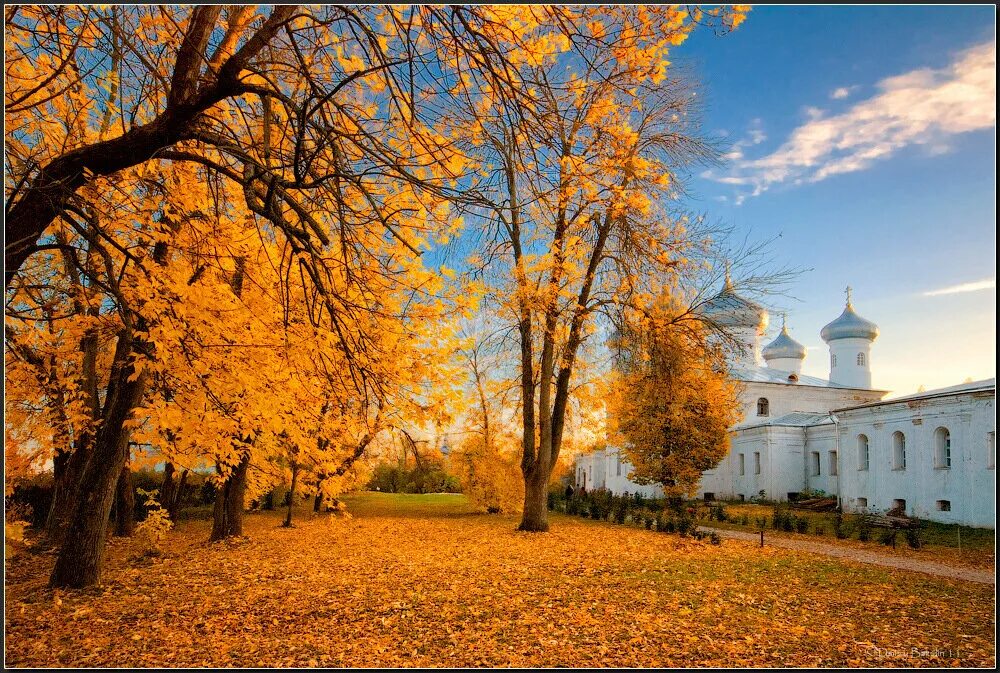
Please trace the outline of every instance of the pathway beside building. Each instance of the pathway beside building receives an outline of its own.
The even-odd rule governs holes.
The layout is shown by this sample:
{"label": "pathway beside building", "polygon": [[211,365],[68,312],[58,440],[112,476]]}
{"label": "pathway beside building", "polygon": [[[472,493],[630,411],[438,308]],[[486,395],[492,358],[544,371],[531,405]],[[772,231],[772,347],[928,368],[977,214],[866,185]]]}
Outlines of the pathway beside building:
{"label": "pathway beside building", "polygon": [[[995,585],[995,573],[973,568],[951,566],[931,561],[882,554],[875,552],[829,544],[771,536],[765,534],[764,545],[798,550],[866,563],[966,581]],[[754,533],[705,527],[701,526],[699,530],[718,533],[720,537],[759,543],[759,533]]]}

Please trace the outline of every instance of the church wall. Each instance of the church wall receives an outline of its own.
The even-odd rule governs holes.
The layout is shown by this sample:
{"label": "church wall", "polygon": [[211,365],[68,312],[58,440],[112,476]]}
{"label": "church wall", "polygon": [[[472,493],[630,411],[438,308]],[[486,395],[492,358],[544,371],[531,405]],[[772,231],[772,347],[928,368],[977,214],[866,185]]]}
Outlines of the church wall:
{"label": "church wall", "polygon": [[[805,432],[806,440],[803,456],[803,472],[806,484],[810,490],[823,492],[832,496],[837,496],[839,487],[839,477],[843,463],[838,447],[836,426],[832,424],[808,427]],[[834,473],[832,452],[836,454],[836,475]],[[814,454],[819,464],[815,466]],[[815,473],[817,466],[819,474]]]}
{"label": "church wall", "polygon": [[[742,395],[743,409],[743,419],[739,425],[752,425],[793,412],[826,413],[832,409],[877,401],[886,393],[882,391],[873,391],[818,387],[801,385],[788,385],[775,383],[747,382]],[[769,401],[769,414],[765,417],[757,416],[757,401],[763,397]]]}
{"label": "church wall", "polygon": [[[894,500],[905,500],[907,514],[936,521],[995,528],[995,467],[989,467],[990,432],[995,434],[994,392],[932,398],[839,412],[839,436],[842,449],[841,492],[845,509],[860,511],[859,497],[866,499],[868,511],[884,511],[894,507]],[[936,432],[939,427],[947,427],[951,438],[951,468],[935,466]],[[869,470],[861,470],[856,438],[863,433],[869,438]],[[901,432],[905,438],[905,470],[895,466],[894,432]],[[943,510],[940,504],[946,502],[951,511]]]}

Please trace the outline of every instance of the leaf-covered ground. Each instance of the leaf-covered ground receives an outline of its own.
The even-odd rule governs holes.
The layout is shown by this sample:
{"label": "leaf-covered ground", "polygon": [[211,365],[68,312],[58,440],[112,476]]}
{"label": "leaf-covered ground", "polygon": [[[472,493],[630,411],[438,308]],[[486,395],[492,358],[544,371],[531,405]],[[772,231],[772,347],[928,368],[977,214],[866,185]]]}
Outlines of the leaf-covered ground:
{"label": "leaf-covered ground", "polygon": [[348,499],[355,517],[304,519],[293,529],[278,529],[279,514],[249,515],[246,527],[250,539],[231,544],[207,545],[208,521],[184,522],[167,540],[164,557],[138,562],[124,541],[114,540],[104,586],[95,591],[54,593],[44,587],[52,556],[23,553],[7,561],[6,664],[16,666],[707,666],[994,666],[994,587],[891,570],[727,540],[721,547],[632,528],[555,515],[551,534],[515,533],[515,518],[471,514],[462,496],[397,496],[369,494]]}

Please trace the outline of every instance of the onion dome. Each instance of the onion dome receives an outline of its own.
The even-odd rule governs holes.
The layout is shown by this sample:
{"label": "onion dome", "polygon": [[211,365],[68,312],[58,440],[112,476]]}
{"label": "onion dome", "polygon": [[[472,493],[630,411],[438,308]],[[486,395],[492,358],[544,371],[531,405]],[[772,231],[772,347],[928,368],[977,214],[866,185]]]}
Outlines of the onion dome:
{"label": "onion dome", "polygon": [[768,326],[768,313],[764,308],[757,304],[736,294],[730,277],[727,272],[724,288],[719,294],[705,302],[700,311],[707,320],[725,328],[745,328],[763,331]]}
{"label": "onion dome", "polygon": [[783,321],[782,329],[778,337],[763,349],[762,354],[765,360],[782,359],[804,359],[806,356],[806,349],[803,345],[791,338]]}
{"label": "onion dome", "polygon": [[854,310],[851,300],[851,292],[848,286],[847,293],[847,303],[845,309],[839,317],[824,327],[821,331],[821,338],[827,342],[849,338],[859,338],[874,341],[879,334],[879,329],[876,324],[858,315]]}

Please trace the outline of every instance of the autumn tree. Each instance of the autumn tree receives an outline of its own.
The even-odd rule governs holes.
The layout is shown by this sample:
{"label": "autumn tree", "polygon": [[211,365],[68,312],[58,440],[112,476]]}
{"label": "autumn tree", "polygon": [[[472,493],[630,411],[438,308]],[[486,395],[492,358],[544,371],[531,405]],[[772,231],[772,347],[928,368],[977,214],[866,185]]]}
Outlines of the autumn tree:
{"label": "autumn tree", "polygon": [[633,468],[628,478],[640,484],[659,484],[669,497],[690,496],[697,487],[703,471],[712,469],[725,457],[729,448],[729,428],[740,419],[739,386],[728,375],[724,349],[708,327],[693,319],[685,319],[687,308],[675,300],[664,299],[659,303],[628,313],[613,342],[615,366],[608,414],[615,434]]}
{"label": "autumn tree", "polygon": [[468,208],[482,223],[484,251],[471,261],[481,267],[517,333],[522,430],[521,464],[526,492],[520,530],[547,531],[546,490],[560,453],[578,355],[602,310],[653,290],[651,285],[676,283],[685,266],[684,251],[693,238],[687,230],[689,222],[669,207],[681,194],[680,181],[684,167],[714,157],[712,146],[699,139],[690,90],[668,72],[670,48],[683,42],[697,23],[706,21],[726,30],[741,21],[745,8],[691,14],[677,7],[577,8],[570,22],[554,35],[545,29],[553,19],[543,8],[507,8],[507,24],[526,35],[523,48],[512,52],[513,75],[534,100],[510,105],[500,96],[475,97],[464,79],[456,82],[456,97],[465,103],[465,115],[456,120],[483,177]]}

